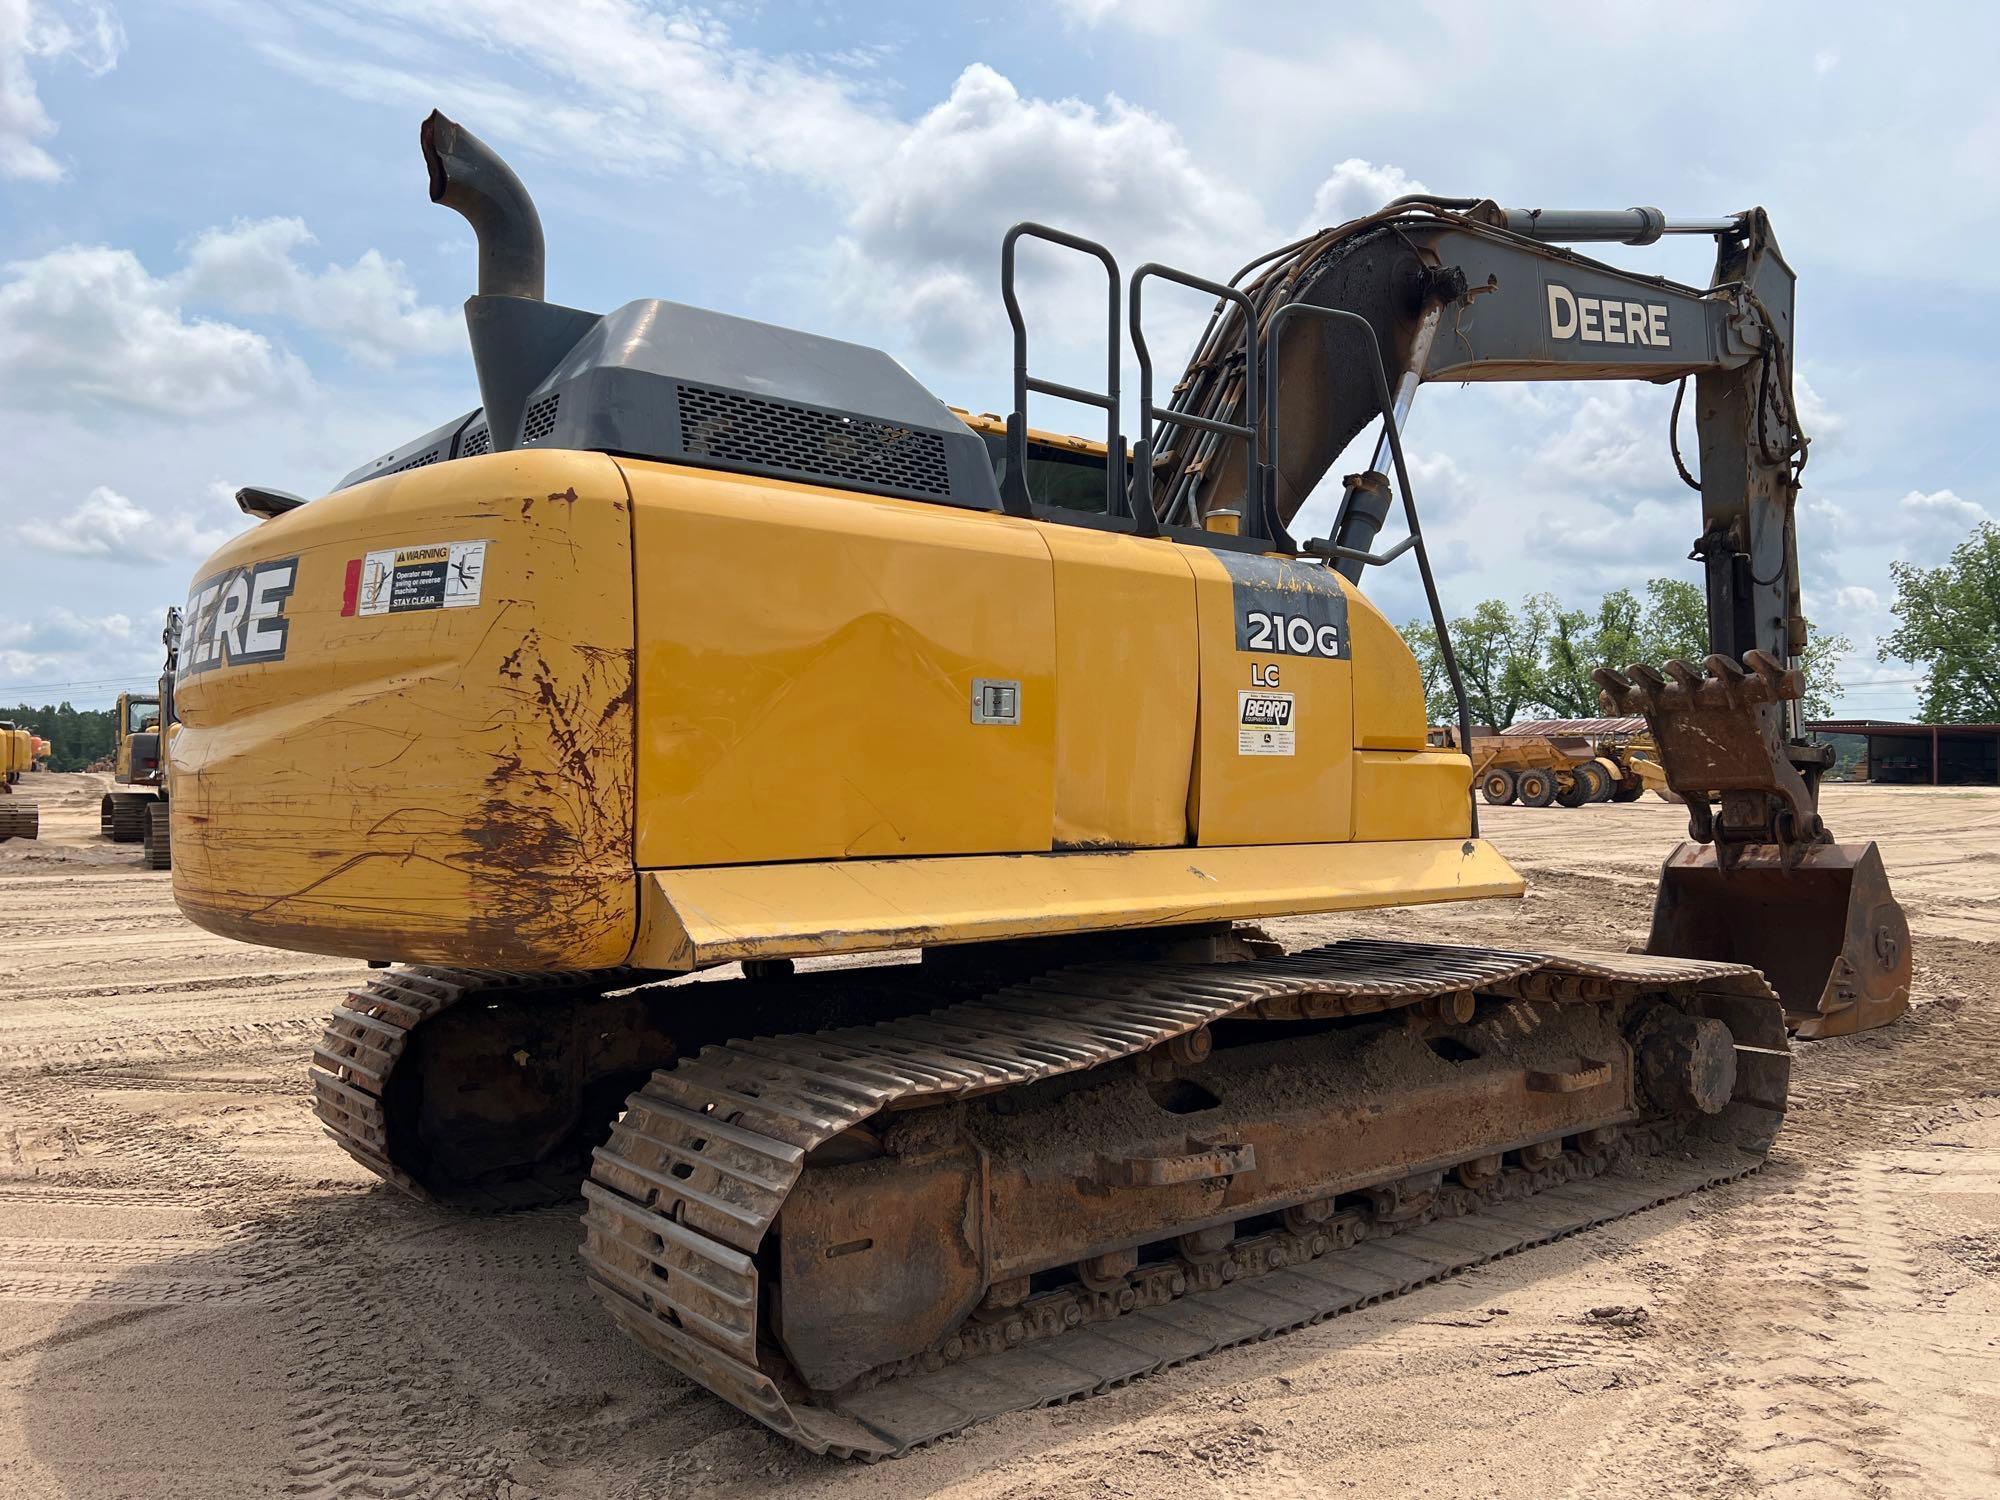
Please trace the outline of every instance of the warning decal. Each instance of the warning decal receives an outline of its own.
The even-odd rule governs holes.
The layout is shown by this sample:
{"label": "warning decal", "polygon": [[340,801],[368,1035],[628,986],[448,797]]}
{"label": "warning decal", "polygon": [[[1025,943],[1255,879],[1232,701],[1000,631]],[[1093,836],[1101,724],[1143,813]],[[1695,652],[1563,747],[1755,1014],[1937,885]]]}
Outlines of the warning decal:
{"label": "warning decal", "polygon": [[1267,691],[1240,691],[1238,754],[1291,756],[1295,754],[1295,699],[1292,693]]}
{"label": "warning decal", "polygon": [[476,606],[481,600],[487,540],[443,543],[372,552],[348,564],[342,614],[363,616]]}

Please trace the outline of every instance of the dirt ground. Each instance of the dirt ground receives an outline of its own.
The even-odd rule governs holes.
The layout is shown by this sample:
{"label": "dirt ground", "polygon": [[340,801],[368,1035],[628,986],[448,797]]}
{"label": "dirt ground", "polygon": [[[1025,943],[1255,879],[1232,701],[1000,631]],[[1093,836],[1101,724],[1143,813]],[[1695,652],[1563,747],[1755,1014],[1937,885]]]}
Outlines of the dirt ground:
{"label": "dirt ground", "polygon": [[[1990,1497],[2000,1492],[2000,791],[1832,788],[1828,821],[1849,837],[1875,836],[1917,933],[1916,1011],[1890,1031],[1800,1048],[1790,1118],[1771,1165],[1754,1177],[1289,1337],[1233,1351],[1077,1406],[1006,1418],[903,1460],[870,1468],[813,1459],[647,1360],[597,1311],[581,1282],[571,1210],[472,1219],[420,1206],[376,1185],[318,1133],[304,1081],[309,1041],[360,965],[243,946],[203,934],[177,916],[167,877],[95,837],[100,777],[39,774],[23,784],[42,803],[42,841],[0,844],[0,1496],[64,1496],[917,1497],[1371,1495],[1582,1497],[1740,1495]],[[1472,942],[1622,947],[1643,937],[1654,865],[1680,834],[1680,812],[1652,800],[1576,810],[1489,809],[1486,831],[1534,880],[1526,901],[1278,924],[1289,944],[1368,930]]]}

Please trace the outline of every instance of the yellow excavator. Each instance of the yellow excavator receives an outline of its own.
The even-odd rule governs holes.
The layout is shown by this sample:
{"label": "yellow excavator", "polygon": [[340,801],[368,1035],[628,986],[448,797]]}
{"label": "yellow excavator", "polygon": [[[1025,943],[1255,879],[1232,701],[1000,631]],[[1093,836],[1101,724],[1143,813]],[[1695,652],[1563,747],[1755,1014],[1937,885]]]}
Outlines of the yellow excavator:
{"label": "yellow excavator", "polygon": [[[1802,442],[1790,400],[1790,282],[1761,211],[1685,225],[1656,214],[1540,214],[1420,197],[1290,246],[1224,284],[1152,264],[1126,278],[1101,245],[1029,224],[1002,244],[1002,295],[1013,325],[1014,410],[982,433],[877,350],[655,299],[598,314],[546,302],[541,224],[519,179],[472,134],[434,113],[420,133],[432,194],[478,232],[479,288],[465,308],[483,405],[359,469],[323,498],[244,488],[255,526],[205,563],[188,596],[170,733],[175,898],[194,922],[247,941],[366,959],[384,969],[336,1011],[311,1073],[319,1118],[358,1162],[416,1196],[477,1207],[586,1198],[584,1268],[611,1319],[670,1366],[814,1451],[891,1456],[998,1413],[1079,1398],[1217,1349],[1321,1320],[1756,1168],[1782,1122],[1789,1010],[1804,1030],[1877,1024],[1907,1001],[1908,940],[1873,847],[1832,844],[1812,810],[1818,765],[1793,740],[1798,628],[1789,521]],[[1410,552],[1447,643],[1399,432],[1424,379],[1696,378],[1715,656],[1606,678],[1652,725],[1697,835],[1669,860],[1649,952],[1495,949],[1360,937],[1287,953],[1257,919],[1521,895],[1524,881],[1479,833],[1466,756],[1429,743],[1418,667],[1356,579]],[[1091,390],[1032,375],[1014,263],[1025,246],[1090,255],[1107,277],[1107,382]],[[1167,407],[1155,404],[1142,301],[1164,281],[1216,298],[1217,315]],[[1551,242],[1711,234],[1717,284],[1698,290],[1601,266]],[[1336,454],[1372,421],[1381,445],[1324,539],[1286,529]],[[1099,407],[1103,443],[1029,434],[1030,392]],[[1118,377],[1127,331],[1140,368],[1138,444],[1124,443]],[[1407,535],[1371,551],[1395,494]]]}
{"label": "yellow excavator", "polygon": [[38,740],[32,733],[9,720],[0,720],[0,796],[7,799],[0,802],[0,842],[15,838],[35,840],[39,833],[39,810],[37,804],[26,799],[15,800],[15,789],[23,773],[35,769]]}
{"label": "yellow excavator", "polygon": [[179,608],[169,608],[162,637],[167,652],[156,693],[120,693],[114,713],[114,783],[137,790],[110,790],[100,797],[100,835],[114,842],[142,844],[142,863],[147,869],[164,870],[171,867],[170,750],[178,646],[181,625]]}

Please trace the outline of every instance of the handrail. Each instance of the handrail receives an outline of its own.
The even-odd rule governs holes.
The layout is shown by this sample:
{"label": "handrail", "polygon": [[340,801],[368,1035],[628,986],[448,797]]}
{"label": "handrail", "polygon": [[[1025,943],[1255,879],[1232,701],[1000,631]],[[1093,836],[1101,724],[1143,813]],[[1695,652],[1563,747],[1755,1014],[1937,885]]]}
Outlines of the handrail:
{"label": "handrail", "polygon": [[[1245,439],[1249,445],[1241,526],[1251,539],[1268,539],[1272,533],[1263,523],[1260,439],[1256,349],[1256,317],[1254,308],[1243,291],[1150,261],[1133,272],[1128,293],[1130,330],[1140,374],[1140,435],[1131,487],[1132,507],[1143,535],[1159,535],[1159,524],[1152,500],[1153,423],[1159,421]],[[1197,414],[1158,408],[1153,404],[1153,366],[1143,332],[1142,287],[1148,277],[1170,281],[1239,304],[1244,320],[1246,423],[1233,423]]]}
{"label": "handrail", "polygon": [[[1386,374],[1374,328],[1365,317],[1350,310],[1290,301],[1273,313],[1266,334],[1264,398],[1267,450],[1274,455],[1280,452],[1277,377],[1281,339],[1285,325],[1294,313],[1357,326],[1366,339],[1369,367],[1383,419],[1405,513],[1407,536],[1381,556],[1332,543],[1331,538],[1307,543],[1313,555],[1342,557],[1378,567],[1414,549],[1439,647],[1458,710],[1459,745],[1469,757],[1472,740],[1469,704],[1422,534]],[[1274,459],[1265,471],[1265,499],[1275,520],[1277,467]],[[1471,804],[1471,832],[1478,833],[1478,806],[1468,787]]]}
{"label": "handrail", "polygon": [[[1002,241],[1001,292],[1013,333],[1014,363],[1013,407],[1006,424],[1007,471],[1001,486],[1001,504],[1010,515],[1031,516],[1032,503],[1027,484],[1027,399],[1030,391],[1097,407],[1106,411],[1106,513],[1122,514],[1124,446],[1119,427],[1121,346],[1120,321],[1121,276],[1115,258],[1104,245],[1045,225],[1025,221],[1010,227]],[[1028,370],[1026,325],[1015,290],[1016,243],[1022,238],[1035,238],[1092,256],[1104,264],[1109,280],[1109,308],[1106,388],[1101,393],[1031,376]]]}

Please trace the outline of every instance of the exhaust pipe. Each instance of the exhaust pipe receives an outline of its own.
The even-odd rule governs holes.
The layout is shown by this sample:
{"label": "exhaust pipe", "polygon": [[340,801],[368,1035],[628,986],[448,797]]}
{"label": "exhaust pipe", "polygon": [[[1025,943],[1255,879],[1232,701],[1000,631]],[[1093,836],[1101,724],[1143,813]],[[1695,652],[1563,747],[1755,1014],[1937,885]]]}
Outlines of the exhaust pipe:
{"label": "exhaust pipe", "polygon": [[[477,293],[465,302],[465,317],[493,452],[520,448],[523,417],[530,397],[573,347],[600,321],[598,315],[545,302],[545,243],[538,213],[520,179],[491,148],[442,113],[434,110],[421,126],[420,140],[428,173],[430,200],[459,212],[474,229],[479,249]],[[563,446],[558,432],[548,446]]]}
{"label": "exhaust pipe", "polygon": [[454,209],[473,226],[479,245],[478,291],[481,296],[509,296],[541,301],[545,290],[545,245],[538,213],[529,194],[511,168],[471,132],[434,110],[422,124],[419,138],[428,171],[430,201]]}

